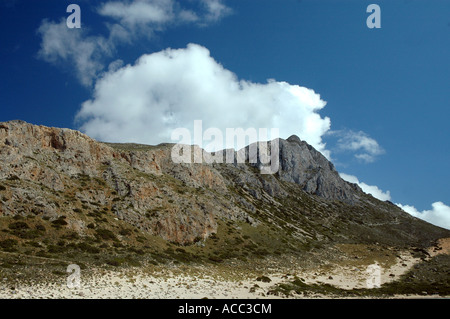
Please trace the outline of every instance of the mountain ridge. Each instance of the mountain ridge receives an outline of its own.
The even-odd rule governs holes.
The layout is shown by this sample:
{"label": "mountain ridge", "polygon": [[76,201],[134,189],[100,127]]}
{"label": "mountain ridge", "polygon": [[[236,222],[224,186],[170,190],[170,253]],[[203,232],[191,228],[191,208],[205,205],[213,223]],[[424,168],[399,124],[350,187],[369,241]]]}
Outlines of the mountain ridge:
{"label": "mountain ridge", "polygon": [[[172,144],[164,143],[156,146],[98,142],[84,134],[74,130],[32,125],[22,121],[0,122],[0,230],[0,242],[8,249],[38,255],[60,254],[71,256],[110,254],[121,256],[137,250],[141,255],[155,260],[175,258],[170,245],[190,247],[192,260],[219,261],[234,259],[250,260],[266,256],[294,255],[299,256],[317,249],[326,254],[337,244],[349,244],[380,245],[384,247],[428,247],[441,238],[450,237],[450,231],[431,225],[406,213],[392,203],[380,201],[365,193],[357,186],[341,179],[333,164],[311,146],[295,136],[280,140],[280,170],[275,174],[260,174],[257,164],[174,164],[171,159]],[[202,151],[196,146],[192,146],[193,150]],[[63,249],[56,248],[63,242]]]}

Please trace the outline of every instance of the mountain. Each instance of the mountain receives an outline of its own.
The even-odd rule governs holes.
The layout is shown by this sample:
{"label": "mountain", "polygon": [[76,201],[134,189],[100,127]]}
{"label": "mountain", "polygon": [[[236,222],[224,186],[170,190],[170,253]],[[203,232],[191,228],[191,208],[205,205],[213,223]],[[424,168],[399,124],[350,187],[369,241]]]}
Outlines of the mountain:
{"label": "mountain", "polygon": [[[142,261],[161,263],[174,260],[178,262],[225,262],[231,260],[250,262],[273,256],[281,260],[286,256],[294,257],[306,262],[339,258],[335,246],[346,244],[375,245],[387,251],[394,249],[421,249],[431,246],[440,238],[450,237],[450,231],[435,226],[413,217],[389,202],[383,202],[365,193],[356,185],[342,180],[333,165],[319,152],[296,136],[276,140],[279,145],[279,171],[274,174],[261,174],[258,163],[175,164],[171,159],[173,144],[148,145],[100,143],[75,130],[37,126],[21,121],[0,122],[0,247],[4,252],[32,256],[91,262],[98,265],[138,264]],[[191,147],[194,152],[203,151],[196,146]]]}

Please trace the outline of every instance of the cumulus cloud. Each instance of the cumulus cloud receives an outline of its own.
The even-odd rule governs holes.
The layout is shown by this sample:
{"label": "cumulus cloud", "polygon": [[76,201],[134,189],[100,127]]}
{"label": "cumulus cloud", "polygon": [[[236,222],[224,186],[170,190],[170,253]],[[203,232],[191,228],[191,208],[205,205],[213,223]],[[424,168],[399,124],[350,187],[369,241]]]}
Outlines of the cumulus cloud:
{"label": "cumulus cloud", "polygon": [[50,63],[62,66],[69,66],[74,68],[78,79],[84,86],[91,86],[96,79],[103,74],[107,58],[112,58],[117,46],[125,44],[130,45],[142,38],[151,39],[156,32],[160,32],[171,26],[193,23],[203,26],[218,21],[232,11],[220,0],[201,0],[198,12],[182,7],[181,1],[169,0],[135,0],[131,1],[108,1],[103,3],[97,8],[97,12],[104,20],[110,34],[90,36],[88,28],[74,29],[67,28],[65,17],[59,22],[43,20],[37,32],[42,39],[38,57]]}
{"label": "cumulus cloud", "polygon": [[374,197],[382,201],[391,200],[390,190],[385,192],[376,186],[367,184],[359,181],[357,177],[352,175],[349,175],[344,173],[340,173],[338,174],[342,177],[341,178],[351,183],[355,183],[356,184],[366,193],[370,194]]}
{"label": "cumulus cloud", "polygon": [[396,205],[403,209],[406,212],[416,217],[424,220],[432,224],[439,226],[443,228],[450,229],[450,207],[439,201],[432,204],[432,210],[425,210],[421,212],[417,210],[414,206],[398,204],[398,202]]}
{"label": "cumulus cloud", "polygon": [[384,153],[383,148],[379,145],[377,141],[369,136],[364,132],[360,131],[356,132],[351,130],[339,130],[337,131],[332,131],[328,132],[328,135],[337,137],[338,138],[336,146],[338,151],[351,151],[357,153],[353,156],[358,159],[364,162],[369,163],[375,161],[376,157]]}
{"label": "cumulus cloud", "polygon": [[236,75],[222,66],[211,57],[209,50],[199,45],[191,44],[185,49],[169,49],[159,52],[142,56],[134,65],[128,65],[106,75],[97,81],[93,98],[83,103],[76,119],[83,121],[81,129],[89,135],[102,141],[131,142],[154,144],[170,141],[172,131],[176,128],[183,127],[192,131],[194,120],[203,120],[203,130],[212,127],[226,133],[226,128],[279,128],[280,136],[286,138],[293,133],[325,153],[325,146],[320,137],[331,127],[329,118],[323,118],[317,113],[327,104],[313,90],[284,82],[271,80],[263,84],[238,79]]}

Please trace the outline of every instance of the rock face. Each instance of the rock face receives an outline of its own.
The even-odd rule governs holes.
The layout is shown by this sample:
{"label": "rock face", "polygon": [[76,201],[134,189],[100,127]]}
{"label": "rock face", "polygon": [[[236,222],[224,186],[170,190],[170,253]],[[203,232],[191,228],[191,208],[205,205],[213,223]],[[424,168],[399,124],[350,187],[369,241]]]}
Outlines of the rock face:
{"label": "rock face", "polygon": [[[132,146],[127,146],[123,149],[98,142],[79,132],[73,130],[31,125],[22,121],[0,122],[0,180],[14,180],[21,182],[14,188],[8,189],[5,197],[1,204],[0,216],[21,214],[25,215],[33,211],[39,210],[47,219],[54,220],[63,215],[75,220],[73,228],[82,233],[86,226],[73,211],[78,207],[78,200],[89,210],[93,208],[91,203],[109,207],[118,218],[142,230],[159,235],[165,239],[182,244],[192,243],[196,240],[205,238],[218,229],[214,216],[219,215],[221,207],[212,205],[205,197],[194,201],[187,196],[177,192],[177,183],[181,182],[193,188],[213,187],[220,190],[225,188],[225,183],[219,174],[207,166],[185,166],[171,165],[170,154],[170,147],[151,148],[144,151],[129,150]],[[61,204],[58,198],[49,198],[47,192],[62,196],[70,196],[76,200]],[[245,215],[242,211],[230,212],[232,214]],[[169,181],[165,176],[174,176]],[[96,185],[92,187],[94,181]]]}
{"label": "rock face", "polygon": [[285,140],[280,140],[280,162],[281,168],[279,176],[282,180],[295,183],[301,186],[307,193],[314,194],[327,199],[331,199],[344,200],[352,202],[357,201],[359,197],[357,193],[362,191],[357,185],[348,183],[341,178],[335,169],[333,164],[306,142],[301,140],[296,136],[292,136]]}
{"label": "rock face", "polygon": [[[204,240],[217,231],[220,221],[234,221],[255,226],[264,223],[286,227],[300,242],[315,238],[331,238],[316,226],[317,219],[324,218],[319,222],[330,229],[345,220],[356,227],[363,225],[372,231],[379,217],[383,215],[384,221],[380,225],[393,225],[391,231],[403,220],[412,225],[423,223],[402,212],[399,208],[379,201],[364,193],[356,186],[341,179],[334,167],[325,157],[295,135],[286,140],[279,139],[279,171],[273,175],[260,175],[256,164],[176,164],[171,161],[172,144],[162,144],[158,146],[100,143],[77,131],[72,130],[31,125],[22,121],[0,122],[0,217],[34,215],[50,222],[66,221],[67,228],[82,236],[89,236],[93,227],[104,227],[112,230],[123,227],[122,222],[141,231],[181,245],[187,245]],[[410,238],[410,231],[400,230],[398,238]],[[345,227],[336,229],[337,233],[345,231]]]}

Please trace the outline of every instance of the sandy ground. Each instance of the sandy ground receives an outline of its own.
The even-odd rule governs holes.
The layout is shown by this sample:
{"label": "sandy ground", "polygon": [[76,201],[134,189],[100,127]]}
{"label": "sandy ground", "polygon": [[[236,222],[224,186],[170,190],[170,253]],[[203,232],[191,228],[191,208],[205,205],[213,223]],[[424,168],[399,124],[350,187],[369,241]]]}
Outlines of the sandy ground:
{"label": "sandy ground", "polygon": [[[156,273],[147,273],[134,269],[129,269],[121,272],[107,271],[102,271],[87,278],[83,278],[83,270],[81,274],[80,287],[68,288],[67,283],[62,280],[58,283],[49,283],[45,285],[17,285],[12,289],[6,285],[0,283],[0,298],[20,298],[24,299],[37,298],[88,298],[153,299],[195,299],[204,298],[231,299],[282,298],[266,294],[273,285],[293,279],[295,275],[305,280],[306,283],[327,283],[344,289],[363,288],[368,287],[366,282],[368,275],[367,270],[349,267],[342,267],[327,273],[320,270],[306,272],[298,269],[290,275],[273,273],[267,276],[272,280],[268,283],[256,280],[256,275],[243,280],[216,278],[218,277],[202,274],[202,268],[196,268],[196,274],[191,275],[181,274],[177,271],[168,270]],[[381,283],[394,280],[412,267],[418,261],[407,254],[399,258],[397,263],[388,269],[381,269]]]}
{"label": "sandy ground", "polygon": [[[327,272],[319,270],[312,273],[305,273],[303,277],[307,284],[322,283],[329,284],[343,289],[368,288],[367,281],[371,273],[366,266],[360,266],[356,267],[350,266],[345,267],[340,267]],[[405,273],[418,262],[421,260],[413,257],[409,254],[401,254],[394,265],[388,268],[384,268],[380,266],[380,284],[390,282],[395,280]]]}
{"label": "sandy ground", "polygon": [[[151,275],[129,271],[128,273],[107,272],[101,275],[96,275],[88,280],[82,280],[79,288],[68,288],[65,283],[30,286],[16,286],[13,291],[5,287],[0,288],[0,298],[84,298],[93,298],[148,299],[190,299],[213,298],[222,299],[241,298],[245,299],[252,298],[263,298],[268,288],[279,281],[275,275],[271,283],[256,282],[256,279],[239,281],[220,280],[207,276],[198,277],[187,275],[172,275],[168,273]],[[249,291],[256,283],[261,287],[255,289],[255,293]]]}
{"label": "sandy ground", "polygon": [[428,250],[428,252],[430,255],[431,256],[435,256],[439,254],[450,254],[450,238],[441,238],[443,239],[439,239],[437,243],[437,247],[433,247]]}
{"label": "sandy ground", "polygon": [[[202,298],[215,299],[245,299],[282,298],[267,293],[276,284],[292,280],[296,276],[303,279],[307,284],[320,283],[327,283],[343,289],[367,288],[367,279],[369,275],[365,266],[354,267],[350,266],[337,268],[330,270],[317,269],[313,271],[305,271],[299,268],[289,272],[264,274],[270,278],[271,282],[256,281],[257,276],[251,273],[245,278],[237,276],[230,278],[220,278],[212,271],[203,267],[193,267],[183,266],[182,269],[174,267],[151,272],[137,269],[129,269],[118,271],[90,271],[88,275],[81,273],[80,287],[69,288],[66,281],[62,279],[58,282],[37,285],[15,284],[14,287],[4,281],[0,282],[0,298],[20,298],[24,299],[43,298],[97,299],[101,298],[140,299],[198,299]],[[410,269],[419,259],[413,258],[408,252],[398,255],[396,262],[390,268],[380,268],[380,284],[395,280]],[[430,248],[429,252],[431,256],[442,253],[450,253],[450,238],[440,240],[438,247]]]}

